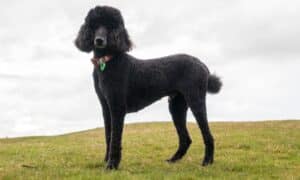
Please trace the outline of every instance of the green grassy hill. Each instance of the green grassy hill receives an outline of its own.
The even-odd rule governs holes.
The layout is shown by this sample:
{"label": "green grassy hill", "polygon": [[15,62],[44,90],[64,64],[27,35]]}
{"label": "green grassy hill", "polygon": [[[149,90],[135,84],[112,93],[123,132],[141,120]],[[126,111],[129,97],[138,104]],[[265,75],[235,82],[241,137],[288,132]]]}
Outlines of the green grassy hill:
{"label": "green grassy hill", "polygon": [[188,126],[193,142],[186,156],[176,164],[169,164],[164,161],[175,152],[177,145],[177,137],[173,123],[147,123],[126,125],[124,132],[123,145],[123,158],[119,171],[106,171],[103,160],[105,147],[103,129],[96,129],[63,135],[44,137],[31,137],[4,139],[0,139],[0,179],[60,179],[64,178],[81,179],[173,179],[211,179],[215,178],[220,179],[300,179],[300,121],[269,121],[265,122],[223,122],[209,123],[216,142],[215,162],[212,166],[206,167],[199,166],[203,156],[203,145],[199,130],[196,124],[190,122]]}

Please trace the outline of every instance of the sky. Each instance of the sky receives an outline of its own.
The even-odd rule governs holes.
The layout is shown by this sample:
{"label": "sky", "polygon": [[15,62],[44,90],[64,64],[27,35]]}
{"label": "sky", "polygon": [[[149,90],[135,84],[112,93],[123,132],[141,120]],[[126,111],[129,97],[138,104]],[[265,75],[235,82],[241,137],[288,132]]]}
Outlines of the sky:
{"label": "sky", "polygon": [[[143,59],[158,57],[178,53],[186,53],[197,57],[207,65],[211,71],[219,75],[225,85],[218,95],[207,95],[208,121],[246,121],[292,119],[299,119],[300,85],[298,78],[300,77],[300,10],[300,1],[292,0],[288,1],[278,0],[269,1],[263,0],[246,0],[212,1],[196,0],[187,1],[167,0],[162,1],[154,0],[150,1],[132,0],[86,1],[36,0],[0,1],[0,137],[8,137],[59,134],[103,126],[103,122],[101,108],[93,88],[92,73],[93,67],[90,62],[91,54],[79,52],[75,47],[73,42],[82,23],[89,9],[99,5],[110,5],[120,9],[125,20],[126,27],[135,45],[130,54]],[[152,121],[171,121],[167,104],[167,97],[140,111],[126,116],[126,123]],[[194,118],[189,111],[188,120],[194,123]]]}

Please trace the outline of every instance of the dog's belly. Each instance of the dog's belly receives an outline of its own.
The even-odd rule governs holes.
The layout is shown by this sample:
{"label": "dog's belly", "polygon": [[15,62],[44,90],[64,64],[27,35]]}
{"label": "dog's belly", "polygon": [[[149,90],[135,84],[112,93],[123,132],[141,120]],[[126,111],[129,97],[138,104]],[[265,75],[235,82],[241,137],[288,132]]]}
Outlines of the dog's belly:
{"label": "dog's belly", "polygon": [[126,109],[127,113],[136,112],[142,109],[160,99],[163,97],[168,95],[168,93],[159,93],[155,94],[143,94],[135,94],[137,95],[131,94],[133,95],[128,96],[126,105]]}

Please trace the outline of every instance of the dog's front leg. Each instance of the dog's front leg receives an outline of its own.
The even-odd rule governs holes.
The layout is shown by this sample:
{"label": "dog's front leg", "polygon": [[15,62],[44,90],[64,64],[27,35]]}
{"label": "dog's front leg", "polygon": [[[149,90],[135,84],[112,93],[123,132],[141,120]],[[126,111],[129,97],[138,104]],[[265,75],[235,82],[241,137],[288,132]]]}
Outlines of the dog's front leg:
{"label": "dog's front leg", "polygon": [[106,149],[106,152],[104,160],[106,162],[108,161],[110,145],[111,137],[111,117],[109,108],[105,100],[103,100],[105,99],[101,100],[102,109],[104,122],[105,130]]}
{"label": "dog's front leg", "polygon": [[110,149],[108,162],[107,167],[107,169],[117,169],[119,164],[121,160],[121,151],[122,135],[124,123],[125,109],[116,105],[117,106],[112,106],[111,111],[111,134]]}
{"label": "dog's front leg", "polygon": [[106,163],[108,160],[109,150],[110,146],[111,134],[111,116],[108,104],[101,92],[99,86],[99,81],[97,71],[95,68],[93,74],[94,84],[95,90],[102,107],[103,118],[104,120],[105,132],[106,148],[106,152],[104,160]]}

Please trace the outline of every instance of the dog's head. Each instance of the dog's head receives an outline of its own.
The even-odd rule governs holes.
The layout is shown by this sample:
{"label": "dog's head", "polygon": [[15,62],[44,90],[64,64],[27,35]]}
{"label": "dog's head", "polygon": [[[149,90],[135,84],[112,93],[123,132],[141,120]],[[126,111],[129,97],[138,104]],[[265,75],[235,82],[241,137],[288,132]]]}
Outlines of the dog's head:
{"label": "dog's head", "polygon": [[91,52],[93,49],[96,55],[99,56],[104,55],[110,53],[110,54],[126,52],[130,50],[132,46],[129,36],[125,27],[123,18],[119,10],[115,8],[107,6],[97,6],[90,10],[87,15],[84,23],[81,27],[77,36],[75,40],[75,44],[78,49],[84,52]]}

